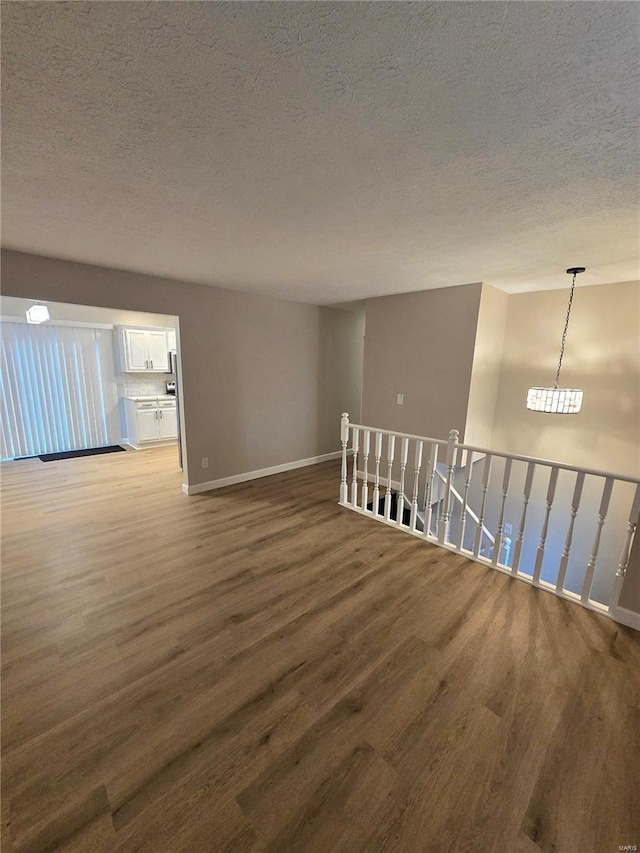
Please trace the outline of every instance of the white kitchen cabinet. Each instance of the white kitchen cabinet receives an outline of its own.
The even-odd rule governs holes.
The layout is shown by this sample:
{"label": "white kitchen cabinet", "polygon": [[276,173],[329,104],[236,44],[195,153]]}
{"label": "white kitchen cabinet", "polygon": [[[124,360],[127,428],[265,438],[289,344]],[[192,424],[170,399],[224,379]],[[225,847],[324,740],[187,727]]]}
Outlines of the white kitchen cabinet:
{"label": "white kitchen cabinet", "polygon": [[167,331],[167,342],[169,351],[175,351],[177,346],[176,337],[176,330],[169,328]]}
{"label": "white kitchen cabinet", "polygon": [[171,408],[163,408],[159,409],[160,437],[166,439],[173,438],[173,439],[177,438],[177,416],[176,407]]}
{"label": "white kitchen cabinet", "polygon": [[160,436],[158,414],[158,408],[146,410],[137,410],[135,414],[137,443],[158,440]]}
{"label": "white kitchen cabinet", "polygon": [[166,330],[160,331],[148,331],[148,348],[149,360],[152,370],[166,372],[169,370],[169,347]]}
{"label": "white kitchen cabinet", "polygon": [[125,358],[125,369],[129,371],[144,371],[148,370],[149,358],[148,360],[147,332],[139,329],[128,328],[124,330]]}
{"label": "white kitchen cabinet", "polygon": [[164,398],[123,398],[127,436],[127,442],[133,447],[137,449],[147,446],[171,443],[177,439],[177,413],[175,400]]}
{"label": "white kitchen cabinet", "polygon": [[169,371],[169,344],[166,332],[173,330],[129,327],[118,327],[118,339],[122,372],[156,372],[165,373]]}

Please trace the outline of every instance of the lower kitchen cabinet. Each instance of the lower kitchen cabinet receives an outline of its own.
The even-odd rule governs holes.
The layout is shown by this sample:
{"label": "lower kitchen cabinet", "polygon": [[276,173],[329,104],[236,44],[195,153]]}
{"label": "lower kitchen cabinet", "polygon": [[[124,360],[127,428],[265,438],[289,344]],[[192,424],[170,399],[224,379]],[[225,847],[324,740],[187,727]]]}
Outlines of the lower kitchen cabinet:
{"label": "lower kitchen cabinet", "polygon": [[167,407],[159,409],[160,437],[177,439],[177,412],[175,406],[172,408]]}
{"label": "lower kitchen cabinet", "polygon": [[155,444],[163,444],[177,440],[177,412],[174,400],[170,400],[159,398],[152,399],[130,398],[124,398],[125,416],[128,443],[137,449]]}

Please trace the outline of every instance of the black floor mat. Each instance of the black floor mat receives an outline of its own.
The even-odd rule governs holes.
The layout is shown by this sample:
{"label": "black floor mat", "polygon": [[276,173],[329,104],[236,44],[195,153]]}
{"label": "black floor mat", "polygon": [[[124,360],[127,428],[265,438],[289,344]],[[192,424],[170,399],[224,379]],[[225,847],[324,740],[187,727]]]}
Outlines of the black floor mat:
{"label": "black floor mat", "polygon": [[118,452],[124,452],[124,447],[117,446],[111,446],[83,449],[71,451],[38,455],[38,457],[42,462],[56,461],[64,459],[104,454]]}

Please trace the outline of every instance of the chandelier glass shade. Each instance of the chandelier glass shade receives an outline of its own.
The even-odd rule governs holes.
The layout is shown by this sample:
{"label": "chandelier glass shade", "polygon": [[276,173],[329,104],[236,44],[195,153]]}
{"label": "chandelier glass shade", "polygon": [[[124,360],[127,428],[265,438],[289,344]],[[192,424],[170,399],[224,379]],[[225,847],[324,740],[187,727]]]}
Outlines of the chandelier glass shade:
{"label": "chandelier glass shade", "polygon": [[558,414],[575,414],[580,411],[583,398],[583,391],[579,389],[559,388],[560,375],[565,348],[567,332],[574,293],[577,274],[585,271],[584,267],[574,267],[566,271],[573,276],[564,329],[562,338],[559,361],[553,386],[547,387],[538,386],[530,388],[527,395],[527,408],[531,411]]}
{"label": "chandelier glass shade", "polygon": [[574,389],[539,387],[531,387],[527,395],[527,408],[531,411],[562,414],[570,414],[580,412],[583,396],[583,390]]}

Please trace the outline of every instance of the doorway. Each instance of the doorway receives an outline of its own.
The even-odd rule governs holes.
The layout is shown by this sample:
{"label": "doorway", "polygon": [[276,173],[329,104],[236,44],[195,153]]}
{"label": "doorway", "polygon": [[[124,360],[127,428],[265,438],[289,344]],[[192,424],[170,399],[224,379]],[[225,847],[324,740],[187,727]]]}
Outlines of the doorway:
{"label": "doorway", "polygon": [[[51,302],[35,303],[44,308],[32,312],[33,300],[1,296],[2,363],[0,373],[0,405],[2,417],[0,436],[0,457],[2,461],[54,455],[79,455],[123,449],[138,451],[176,444],[175,464],[180,466],[179,379],[177,375],[179,343],[178,317]],[[36,323],[27,321],[27,312],[44,318]]]}

